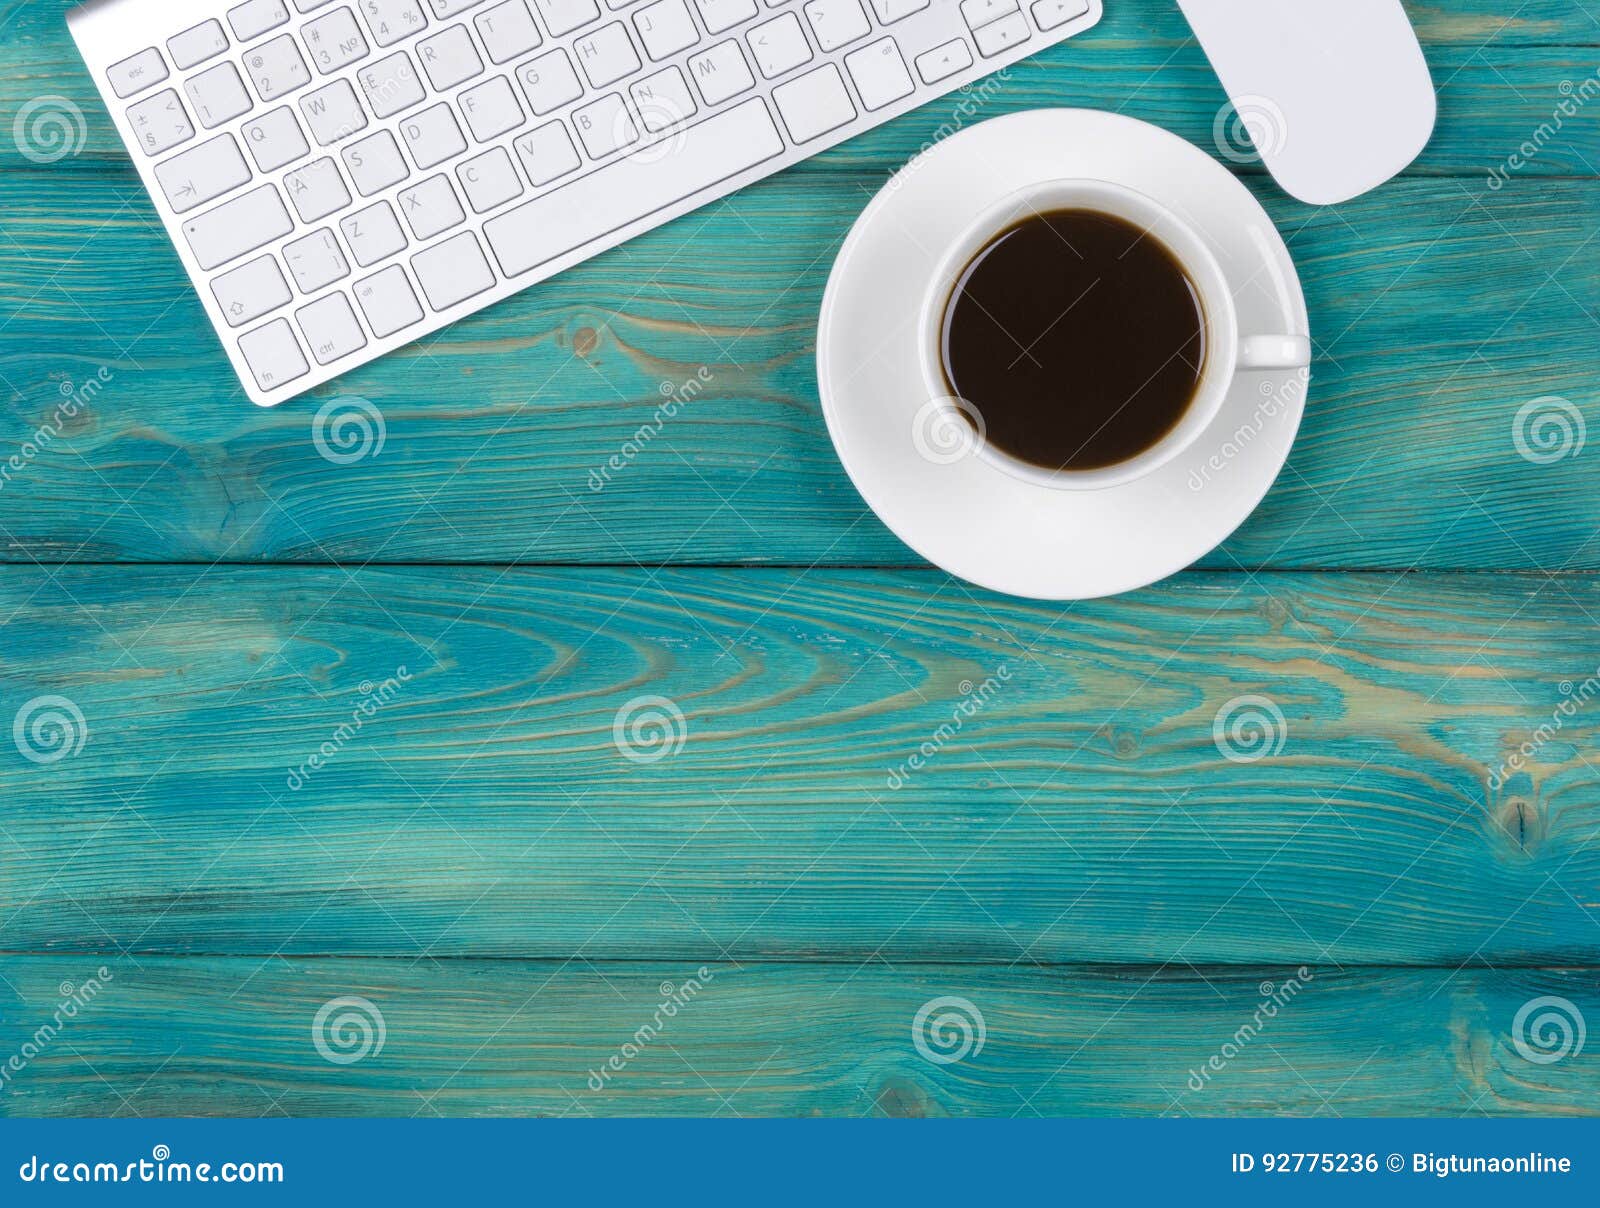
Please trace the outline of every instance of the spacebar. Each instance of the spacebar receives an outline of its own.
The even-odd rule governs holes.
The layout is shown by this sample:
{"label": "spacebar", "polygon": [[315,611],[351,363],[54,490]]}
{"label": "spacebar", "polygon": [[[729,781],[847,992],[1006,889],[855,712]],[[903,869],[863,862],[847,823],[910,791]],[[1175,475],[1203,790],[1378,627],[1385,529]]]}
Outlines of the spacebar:
{"label": "spacebar", "polygon": [[514,277],[674,204],[781,153],[785,147],[762,99],[755,98],[665,139],[671,148],[663,157],[660,145],[652,145],[490,220],[483,229],[505,276]]}

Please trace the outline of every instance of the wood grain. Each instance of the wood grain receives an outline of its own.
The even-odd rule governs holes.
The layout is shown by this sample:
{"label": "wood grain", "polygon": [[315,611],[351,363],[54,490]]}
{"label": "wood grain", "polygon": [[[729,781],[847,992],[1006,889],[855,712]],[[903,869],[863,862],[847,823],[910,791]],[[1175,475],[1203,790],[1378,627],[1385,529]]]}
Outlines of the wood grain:
{"label": "wood grain", "polygon": [[[26,950],[713,958],[805,957],[1017,961],[1582,963],[1600,952],[1600,809],[1591,751],[1599,735],[1600,584],[1588,576],[1194,575],[1116,600],[1058,609],[979,594],[936,573],[732,570],[237,569],[9,569],[1,580],[0,707],[7,719],[38,695],[66,695],[83,713],[90,737],[79,755],[41,766],[10,752],[0,764],[0,948]],[[636,762],[615,737],[618,715],[653,698],[684,742],[664,759]],[[1218,745],[1217,723],[1257,699],[1272,731],[1262,747]],[[407,676],[370,715],[357,709],[403,667]],[[1525,765],[1501,766],[1529,742]]]}
{"label": "wood grain", "polygon": [[[1408,3],[1441,91],[1438,133],[1405,177],[1366,199],[1319,212],[1282,198],[1250,162],[1234,165],[1286,233],[1304,280],[1319,353],[1308,415],[1288,470],[1253,519],[1198,571],[1116,601],[1057,608],[995,598],[927,570],[865,511],[827,445],[812,367],[816,311],[833,250],[886,175],[945,128],[1042,104],[1116,108],[1214,149],[1223,96],[1173,5],[1116,2],[1095,32],[1016,67],[999,86],[939,101],[279,410],[256,411],[241,396],[65,33],[62,3],[0,0],[0,130],[10,136],[30,101],[84,122],[70,157],[42,166],[0,136],[0,466],[0,590],[0,1062],[22,1052],[67,990],[106,967],[106,991],[0,1088],[0,1114],[1595,1114],[1595,1052],[1539,1065],[1517,1050],[1517,1012],[1538,996],[1597,1001],[1600,795],[1596,780],[1600,506],[1590,450],[1540,464],[1516,452],[1513,419],[1529,400],[1558,395],[1593,415],[1600,278],[1600,128],[1585,119],[1548,130],[1562,96],[1600,68],[1600,18],[1568,1]],[[339,392],[371,398],[386,417],[380,457],[334,467],[312,449],[311,416]],[[385,1016],[385,1048],[353,1066],[325,1062],[311,1041],[317,1009],[342,994],[369,997]],[[984,1015],[985,1046],[954,1065],[931,1064],[912,1043],[918,1008],[956,994]],[[5,723],[49,695],[82,709],[87,742],[69,759],[33,762]],[[657,695],[682,712],[683,747],[656,763],[625,759],[615,725],[628,704]],[[705,369],[710,388],[604,491],[588,475],[653,418],[662,393]],[[1282,746],[1251,762],[1225,759],[1216,720],[1256,696],[1281,712]],[[703,965],[705,990],[598,1093],[587,1081]],[[1188,1081],[1303,964],[1305,988],[1198,1091]],[[99,396],[37,448],[63,397],[103,377]],[[1532,139],[1541,144],[1499,189],[1488,175]]]}
{"label": "wood grain", "polygon": [[[89,177],[70,210],[31,194],[35,173],[0,179],[0,213],[13,249],[0,259],[0,296],[24,298],[0,332],[0,412],[7,447],[18,450],[52,417],[63,395],[105,367],[112,379],[56,441],[0,484],[0,555],[10,560],[740,562],[910,565],[918,560],[867,512],[837,463],[819,414],[813,365],[815,318],[832,253],[866,198],[864,184],[791,173],[741,193],[738,200],[658,231],[345,379],[324,394],[357,393],[381,407],[388,431],[381,455],[350,466],[323,461],[309,437],[319,397],[263,412],[244,403],[169,250],[127,185]],[[1258,512],[1206,566],[1592,568],[1600,564],[1600,504],[1590,454],[1536,464],[1519,455],[1512,429],[1523,404],[1551,394],[1592,410],[1600,270],[1600,192],[1586,183],[1520,181],[1496,193],[1459,180],[1408,180],[1334,211],[1313,212],[1262,192],[1298,256],[1319,347],[1307,417],[1287,470]],[[705,388],[601,491],[590,476],[642,429],[656,425],[663,394],[705,370]]]}
{"label": "wood grain", "polygon": [[[141,958],[110,961],[104,989],[0,1092],[0,1114],[207,1115],[1002,1115],[1594,1115],[1600,1102],[1600,1062],[1589,1049],[1550,1063],[1529,1062],[1516,1047],[1518,1009],[1541,995],[1592,1004],[1600,990],[1594,972],[1226,968],[1014,969],[967,966],[866,966],[630,964]],[[19,998],[5,1013],[0,1040],[12,1050],[54,1011],[64,982],[79,987],[99,966],[81,958],[29,958],[0,961]],[[383,1048],[350,1065],[326,1062],[313,1045],[313,1023],[322,1004],[346,996],[364,997],[384,1020]],[[967,1000],[954,1008],[983,1023],[983,1042],[959,1061],[938,1065],[918,1052],[912,1027],[923,1004],[950,995]],[[686,1003],[629,1053],[640,1031],[674,995]],[[927,1049],[942,1057],[960,1052],[959,1032]],[[328,1048],[342,1058],[361,1051],[357,1033]],[[1256,1028],[1255,1011],[1276,996],[1284,1002]],[[600,1075],[614,1053],[624,1068]],[[1199,1076],[1214,1054],[1222,1067]]]}

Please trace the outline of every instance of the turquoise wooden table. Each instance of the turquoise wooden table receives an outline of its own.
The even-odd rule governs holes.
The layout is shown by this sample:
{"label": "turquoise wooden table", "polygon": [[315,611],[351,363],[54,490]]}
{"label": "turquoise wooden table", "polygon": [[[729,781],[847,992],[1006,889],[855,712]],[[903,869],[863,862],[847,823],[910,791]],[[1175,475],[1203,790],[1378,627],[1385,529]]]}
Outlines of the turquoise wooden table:
{"label": "turquoise wooden table", "polygon": [[[1014,69],[1002,86],[939,102],[613,252],[310,397],[264,412],[243,400],[71,47],[58,0],[0,1],[0,971],[0,1114],[827,1114],[1596,1113],[1600,1102],[1600,951],[1600,450],[1583,448],[1600,381],[1600,19],[1562,0],[1410,4],[1440,89],[1438,135],[1405,175],[1368,197],[1321,211],[1288,200],[1248,161],[1234,165],[1279,223],[1303,273],[1316,343],[1316,378],[1294,456],[1256,516],[1196,569],[1126,598],[1060,607],[990,596],[924,566],[868,513],[830,452],[813,372],[815,317],[831,258],[865,200],[942,125],[1048,104],[1115,108],[1214,148],[1223,95],[1171,4],[1114,0],[1098,29]],[[360,458],[319,454],[314,416],[339,395],[366,398],[383,418]],[[599,491],[590,476],[654,420],[664,395],[698,382],[690,401]],[[65,145],[42,142],[49,114],[65,118]]]}

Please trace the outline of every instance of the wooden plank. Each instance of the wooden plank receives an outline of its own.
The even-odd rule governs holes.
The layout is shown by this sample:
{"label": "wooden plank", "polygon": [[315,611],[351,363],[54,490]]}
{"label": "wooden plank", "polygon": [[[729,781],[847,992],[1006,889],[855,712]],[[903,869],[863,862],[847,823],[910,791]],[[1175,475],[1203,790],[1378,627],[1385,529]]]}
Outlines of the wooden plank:
{"label": "wooden plank", "polygon": [[[263,412],[244,402],[177,265],[129,184],[86,177],[70,211],[39,202],[32,172],[0,178],[0,297],[15,300],[0,336],[0,371],[8,451],[56,424],[55,439],[0,481],[0,556],[13,561],[164,560],[751,562],[906,565],[917,560],[868,513],[836,461],[819,413],[813,364],[815,317],[831,256],[865,198],[833,178],[790,174],[747,191],[735,202],[651,234],[414,348],[350,375],[324,395]],[[1461,567],[1600,567],[1600,494],[1593,489],[1592,454],[1536,464],[1518,455],[1513,422],[1524,403],[1551,394],[1590,408],[1595,400],[1597,317],[1577,300],[1600,292],[1600,190],[1586,183],[1521,181],[1495,194],[1458,181],[1411,181],[1333,211],[1310,212],[1262,190],[1300,260],[1319,349],[1308,415],[1288,469],[1259,511],[1206,566]],[[320,458],[310,436],[317,407],[342,389],[380,406],[387,432],[380,456],[339,466]],[[643,430],[653,439],[598,491],[594,475]],[[101,393],[75,416],[56,420],[63,395],[90,382]],[[700,393],[664,419],[663,394],[687,383]]]}
{"label": "wooden plank", "polygon": [[[989,87],[934,103],[890,126],[820,157],[818,164],[896,166],[958,111],[970,122],[975,96],[980,116],[1048,105],[1080,105],[1119,110],[1161,124],[1203,145],[1211,145],[1224,96],[1176,7],[1122,2],[1111,3],[1100,26],[1013,69],[1000,91]],[[1436,137],[1413,171],[1483,175],[1551,118],[1562,98],[1561,81],[1576,85],[1596,73],[1597,22],[1577,6],[1543,0],[1512,13],[1488,0],[1442,6],[1410,4],[1441,92],[1442,117]],[[9,67],[0,83],[0,112],[10,129],[15,115],[31,104],[33,113],[60,114],[79,161],[120,161],[121,146],[66,31],[60,6],[18,3],[0,28],[0,47]],[[1593,173],[1600,159],[1600,137],[1592,122],[1575,121],[1523,169],[1533,174]],[[49,155],[56,144],[43,135],[32,141],[0,140],[0,167],[27,166],[26,150]]]}
{"label": "wooden plank", "polygon": [[[1092,962],[1587,963],[1600,951],[1600,797],[1591,753],[1600,734],[1600,582],[1586,576],[1192,575],[1116,600],[1059,609],[981,595],[930,572],[402,569],[64,568],[0,574],[0,734],[39,696],[66,696],[82,714],[89,739],[74,756],[36,764],[9,740],[0,762],[0,950],[691,958],[837,955],[855,959]],[[616,735],[655,710],[676,742],[634,750]],[[1229,719],[1266,718],[1267,742],[1253,750],[1228,747]]]}
{"label": "wooden plank", "polygon": [[[1520,1008],[1545,995],[1592,1005],[1600,986],[1595,970],[1081,969],[966,966],[613,964],[371,960],[7,958],[0,965],[20,1001],[7,1006],[0,1039],[14,1053],[62,1001],[63,983],[76,991],[103,968],[110,978],[6,1084],[0,1115],[69,1115],[839,1115],[1594,1115],[1600,1102],[1600,1061],[1587,1049],[1552,1062],[1529,1061],[1516,1045],[1546,1036],[1537,1058],[1560,1053],[1558,1034],[1516,1025]],[[322,1005],[352,995],[372,1038],[365,1058],[342,1065],[323,1059],[312,1038]],[[961,1061],[931,1062],[917,1046],[917,1016],[927,1003],[953,996],[972,1038]],[[344,1060],[362,1052],[362,1033],[353,1026],[339,1038],[324,1027],[328,1052]],[[939,1058],[961,1054],[964,1034],[954,1027],[924,1047]]]}

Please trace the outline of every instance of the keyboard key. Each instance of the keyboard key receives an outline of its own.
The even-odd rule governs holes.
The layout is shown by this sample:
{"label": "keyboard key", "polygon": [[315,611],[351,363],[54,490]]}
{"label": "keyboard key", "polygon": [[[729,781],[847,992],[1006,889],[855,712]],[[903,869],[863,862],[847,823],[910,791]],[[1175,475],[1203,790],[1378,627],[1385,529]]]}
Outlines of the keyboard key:
{"label": "keyboard key", "polygon": [[854,119],[856,113],[837,67],[828,63],[774,89],[772,95],[792,140],[797,143],[803,143],[844,125]]}
{"label": "keyboard key", "polygon": [[542,116],[579,98],[584,91],[564,50],[556,49],[532,61],[518,71],[518,77],[533,113]]}
{"label": "keyboard key", "polygon": [[931,84],[971,67],[972,55],[963,39],[956,38],[917,56],[915,63],[919,75],[924,83]]}
{"label": "keyboard key", "polygon": [[211,283],[212,291],[230,327],[239,327],[289,302],[293,297],[274,256],[268,254],[216,278]]}
{"label": "keyboard key", "polygon": [[557,120],[519,137],[513,142],[531,183],[536,187],[544,185],[576,169],[582,161],[563,122]]}
{"label": "keyboard key", "polygon": [[443,92],[481,74],[484,67],[465,25],[455,25],[419,43],[418,51],[422,66],[435,90]]}
{"label": "keyboard key", "polygon": [[155,174],[169,203],[176,213],[184,213],[250,181],[251,173],[232,135],[226,133],[171,158],[156,167]]}
{"label": "keyboard key", "polygon": [[525,116],[514,89],[507,77],[501,76],[461,93],[459,106],[475,140],[481,143],[490,141],[524,124]]}
{"label": "keyboard key", "polygon": [[128,108],[128,117],[138,142],[148,155],[157,155],[194,137],[195,130],[181,101],[174,90],[168,89]]}
{"label": "keyboard key", "polygon": [[327,285],[348,275],[350,269],[332,229],[324,228],[284,246],[283,254],[298,287],[303,294],[315,293]]}
{"label": "keyboard key", "polygon": [[227,18],[237,40],[241,42],[247,42],[289,21],[289,12],[282,0],[244,0],[246,1],[228,10]]}
{"label": "keyboard key", "polygon": [[388,201],[381,201],[341,220],[340,228],[359,266],[368,267],[404,249],[407,245],[407,241]]}
{"label": "keyboard key", "polygon": [[340,8],[303,26],[301,32],[319,72],[325,76],[366,57],[370,51],[361,29],[349,8]]}
{"label": "keyboard key", "polygon": [[737,42],[729,40],[719,44],[700,54],[691,56],[687,64],[688,71],[706,104],[715,105],[753,87],[755,82]]}
{"label": "keyboard key", "polygon": [[382,339],[418,322],[425,316],[403,267],[396,264],[358,283],[356,287],[356,298],[375,336]]}
{"label": "keyboard key", "polygon": [[248,112],[254,105],[233,63],[225,62],[186,80],[184,88],[202,126],[213,128]]}
{"label": "keyboard key", "polygon": [[747,33],[746,38],[756,63],[764,78],[773,79],[811,60],[813,56],[798,17],[791,11],[755,27]]}
{"label": "keyboard key", "polygon": [[931,0],[870,0],[880,25],[888,25],[929,7]]}
{"label": "keyboard key", "polygon": [[427,95],[408,53],[400,51],[359,70],[356,74],[374,117],[384,119],[423,101]]}
{"label": "keyboard key", "polygon": [[366,128],[368,119],[349,80],[340,79],[300,98],[299,104],[314,138],[320,146],[329,146]]}
{"label": "keyboard key", "polygon": [[387,47],[424,29],[428,23],[417,0],[360,0],[359,7],[378,47]]}
{"label": "keyboard key", "polygon": [[309,154],[309,146],[292,111],[286,107],[280,107],[244,124],[242,131],[245,142],[258,169],[264,173],[272,172]]}
{"label": "keyboard key", "polygon": [[985,57],[991,57],[1025,41],[1031,36],[1031,30],[1022,14],[1018,11],[974,30],[974,38],[980,54]]}
{"label": "keyboard key", "polygon": [[484,0],[427,0],[436,18],[443,20],[452,17],[475,7]]}
{"label": "keyboard key", "polygon": [[700,40],[699,32],[684,0],[660,0],[634,13],[632,19],[647,54],[652,60],[660,61],[694,45]]}
{"label": "keyboard key", "polygon": [[350,206],[351,198],[333,159],[324,157],[288,174],[284,179],[284,186],[302,222],[310,223]]}
{"label": "keyboard key", "polygon": [[681,72],[675,65],[632,84],[630,90],[634,106],[647,130],[654,133],[675,125],[697,112],[697,107]]}
{"label": "keyboard key", "polygon": [[484,224],[484,233],[504,275],[515,277],[702,192],[783,153],[784,145],[762,99],[757,96],[688,128],[675,141],[675,153],[662,159],[649,147],[520,205]]}
{"label": "keyboard key", "polygon": [[858,0],[809,0],[803,7],[821,50],[829,52],[866,36],[870,31],[870,23]]}
{"label": "keyboard key", "polygon": [[288,321],[280,318],[240,338],[239,347],[259,386],[263,391],[275,389],[304,376],[310,370]]}
{"label": "keyboard key", "polygon": [[230,44],[219,21],[212,19],[195,26],[169,39],[166,46],[179,70],[187,70],[227,50]]}
{"label": "keyboard key", "polygon": [[465,215],[447,177],[441,174],[430,178],[417,185],[400,191],[395,201],[417,241],[425,241],[465,221]]}
{"label": "keyboard key", "polygon": [[572,120],[591,159],[599,159],[622,147],[638,141],[639,133],[620,95],[613,93],[573,112]]}
{"label": "keyboard key", "polygon": [[295,227],[274,185],[267,184],[183,223],[183,231],[201,268],[210,271],[289,234]]}
{"label": "keyboard key", "polygon": [[540,45],[542,40],[533,17],[524,0],[505,0],[475,17],[474,22],[493,63],[501,64],[517,58]]}
{"label": "keyboard key", "polygon": [[713,35],[724,32],[745,21],[754,18],[759,10],[754,0],[695,0],[708,33]]}
{"label": "keyboard key", "polygon": [[342,292],[336,292],[296,311],[296,318],[313,356],[320,365],[327,365],[366,346],[366,338],[348,300]]}
{"label": "keyboard key", "polygon": [[592,88],[602,88],[639,70],[640,62],[625,27],[619,22],[613,22],[573,42],[573,52]]}
{"label": "keyboard key", "polygon": [[245,56],[246,68],[262,101],[269,102],[298,89],[311,82],[311,75],[292,35],[286,34],[261,45]]}
{"label": "keyboard key", "polygon": [[493,287],[496,279],[476,237],[471,231],[466,231],[412,257],[412,268],[433,311],[443,311]]}
{"label": "keyboard key", "polygon": [[425,170],[452,158],[466,150],[467,144],[448,104],[440,103],[409,118],[401,126],[401,131],[418,169]]}
{"label": "keyboard key", "polygon": [[960,7],[963,18],[969,27],[974,30],[1017,11],[1019,7],[1017,0],[961,0]]}
{"label": "keyboard key", "polygon": [[915,87],[893,37],[885,37],[845,56],[845,63],[863,105],[869,111],[881,108],[912,93]]}
{"label": "keyboard key", "polygon": [[1089,0],[1038,0],[1030,6],[1035,21],[1041,30],[1048,31],[1056,28],[1073,19],[1088,14],[1090,7]]}
{"label": "keyboard key", "polygon": [[480,214],[487,212],[521,195],[524,190],[509,153],[503,148],[495,148],[485,154],[464,162],[456,168],[456,174],[474,212]]}
{"label": "keyboard key", "polygon": [[132,96],[167,79],[169,74],[164,60],[158,49],[151,47],[113,65],[108,71],[108,78],[116,95],[120,98]]}
{"label": "keyboard key", "polygon": [[409,169],[392,134],[386,129],[348,146],[340,154],[358,192],[364,197],[374,195],[406,178],[409,174]]}
{"label": "keyboard key", "polygon": [[538,9],[553,37],[560,37],[585,25],[599,17],[599,9],[592,0],[534,0]]}

